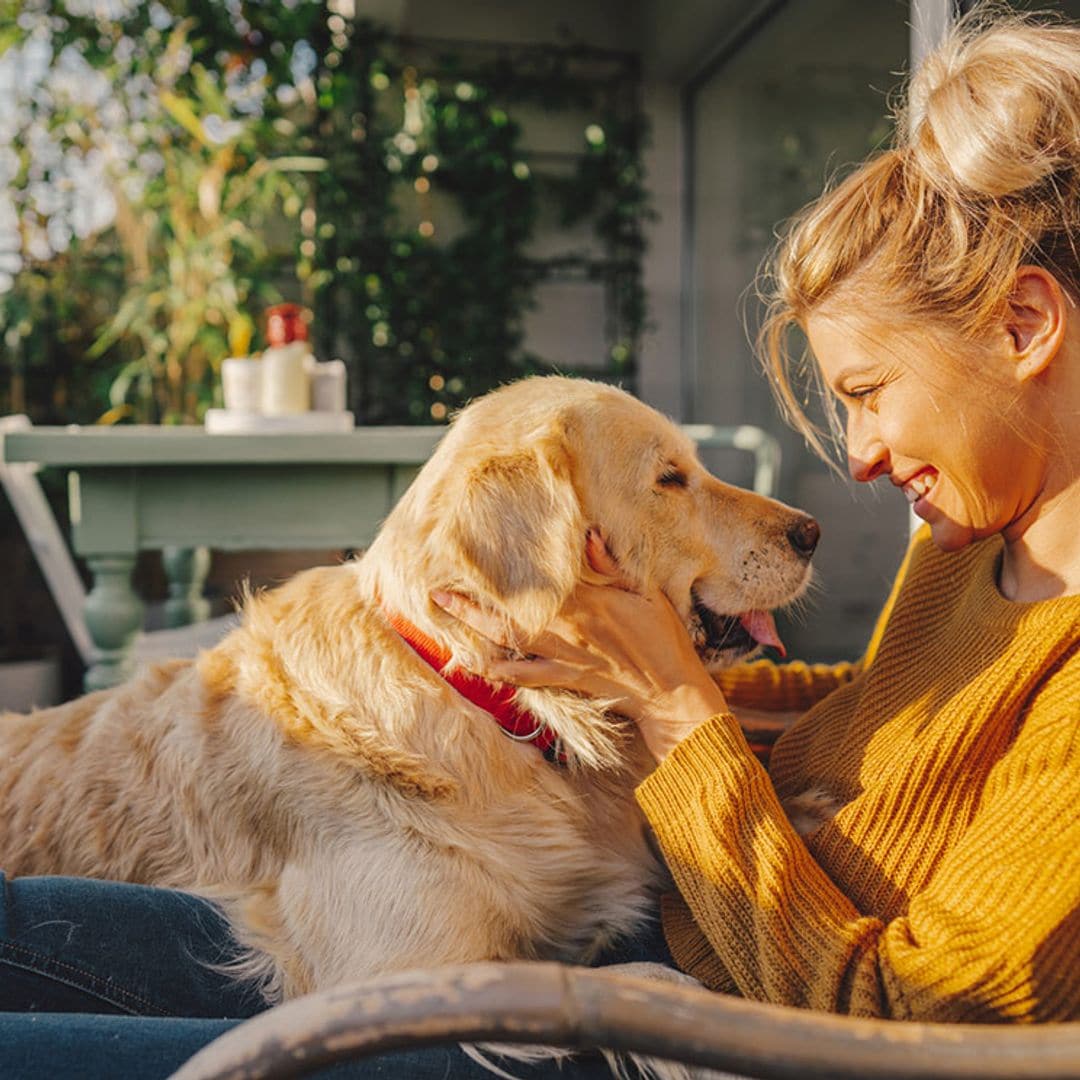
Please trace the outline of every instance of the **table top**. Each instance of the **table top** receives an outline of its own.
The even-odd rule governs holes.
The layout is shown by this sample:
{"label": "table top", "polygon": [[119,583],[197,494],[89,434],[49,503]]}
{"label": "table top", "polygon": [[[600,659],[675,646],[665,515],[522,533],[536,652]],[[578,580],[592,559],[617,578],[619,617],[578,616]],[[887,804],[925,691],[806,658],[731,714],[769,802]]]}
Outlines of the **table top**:
{"label": "table top", "polygon": [[0,435],[0,459],[10,462],[26,462],[65,467],[97,467],[193,465],[239,465],[384,463],[407,465],[423,465],[447,429],[444,425],[363,427],[350,432],[324,433],[250,433],[208,434],[203,428],[194,426],[131,425],[112,427],[70,425],[65,427],[33,427]]}

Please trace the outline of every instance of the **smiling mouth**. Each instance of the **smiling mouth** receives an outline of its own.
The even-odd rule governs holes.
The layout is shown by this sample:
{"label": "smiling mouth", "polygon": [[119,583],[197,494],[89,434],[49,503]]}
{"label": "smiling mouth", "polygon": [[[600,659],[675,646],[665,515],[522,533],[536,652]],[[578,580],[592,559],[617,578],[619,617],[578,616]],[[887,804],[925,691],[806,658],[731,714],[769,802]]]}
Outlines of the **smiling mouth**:
{"label": "smiling mouth", "polygon": [[907,481],[902,486],[902,491],[909,504],[913,505],[921,499],[926,497],[934,488],[938,478],[936,473],[928,470],[923,470]]}

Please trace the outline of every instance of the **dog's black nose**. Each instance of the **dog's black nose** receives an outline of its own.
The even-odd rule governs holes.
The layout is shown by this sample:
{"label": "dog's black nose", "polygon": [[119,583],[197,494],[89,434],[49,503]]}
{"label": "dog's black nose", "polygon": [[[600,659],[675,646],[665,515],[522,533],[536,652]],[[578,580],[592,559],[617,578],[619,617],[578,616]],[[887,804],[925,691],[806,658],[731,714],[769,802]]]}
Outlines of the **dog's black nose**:
{"label": "dog's black nose", "polygon": [[814,518],[807,516],[800,519],[788,529],[787,536],[792,547],[798,555],[806,559],[810,558],[814,552],[820,538],[820,527]]}

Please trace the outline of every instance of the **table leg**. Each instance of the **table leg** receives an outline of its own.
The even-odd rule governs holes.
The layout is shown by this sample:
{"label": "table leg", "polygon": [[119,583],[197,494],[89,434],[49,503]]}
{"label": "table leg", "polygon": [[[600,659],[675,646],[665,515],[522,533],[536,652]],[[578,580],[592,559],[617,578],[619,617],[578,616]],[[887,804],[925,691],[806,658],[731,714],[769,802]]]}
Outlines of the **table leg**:
{"label": "table leg", "polygon": [[132,587],[131,575],[135,562],[134,555],[87,556],[87,563],[93,577],[93,584],[85,603],[86,623],[98,652],[95,662],[87,669],[83,687],[88,691],[106,688],[122,682],[130,673],[132,648],[136,636],[142,625],[144,605]]}
{"label": "table leg", "polygon": [[178,627],[209,619],[210,603],[202,594],[210,564],[210,553],[207,547],[183,547],[169,546],[162,549],[162,561],[168,584],[169,595],[164,608],[164,619],[166,627]]}

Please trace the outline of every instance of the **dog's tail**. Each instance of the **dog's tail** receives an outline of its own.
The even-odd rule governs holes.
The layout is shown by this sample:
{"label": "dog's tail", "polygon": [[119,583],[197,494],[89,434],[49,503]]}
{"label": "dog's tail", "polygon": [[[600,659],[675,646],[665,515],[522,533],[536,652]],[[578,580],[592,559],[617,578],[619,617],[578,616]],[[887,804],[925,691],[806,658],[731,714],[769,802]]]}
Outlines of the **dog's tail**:
{"label": "dog's tail", "polygon": [[278,943],[286,939],[279,917],[276,885],[270,882],[238,890],[225,886],[197,886],[188,890],[214,903],[228,920],[236,945],[235,951],[217,963],[203,962],[208,969],[245,986],[272,1007],[283,1002],[287,998],[313,990],[313,980],[309,971],[300,967],[298,956],[282,957]]}

